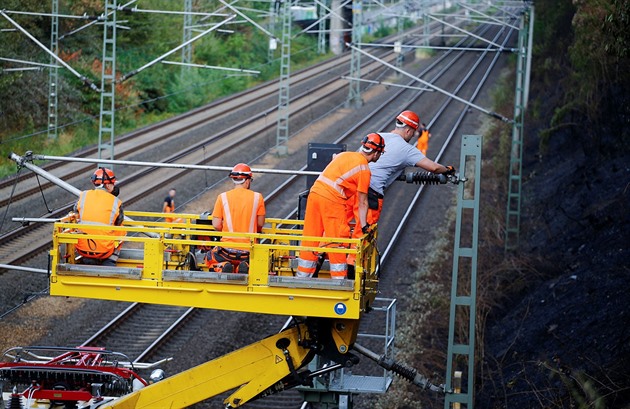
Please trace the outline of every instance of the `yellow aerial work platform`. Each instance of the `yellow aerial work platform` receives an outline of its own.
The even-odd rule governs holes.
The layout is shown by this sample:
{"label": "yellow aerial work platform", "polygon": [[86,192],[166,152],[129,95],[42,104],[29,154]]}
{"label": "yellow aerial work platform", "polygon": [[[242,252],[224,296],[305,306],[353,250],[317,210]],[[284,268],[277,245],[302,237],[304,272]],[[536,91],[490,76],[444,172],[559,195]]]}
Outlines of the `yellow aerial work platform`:
{"label": "yellow aerial work platform", "polygon": [[[202,248],[222,244],[209,238],[220,238],[223,234],[213,229],[208,216],[202,215],[126,211],[125,215],[135,219],[119,227],[103,226],[103,230],[125,230],[120,259],[115,267],[78,264],[73,248],[80,234],[76,223],[58,222],[54,224],[50,285],[50,295],[162,304],[247,312],[330,318],[359,319],[361,313],[369,309],[377,294],[377,268],[376,229],[361,239],[338,239],[307,237],[301,235],[302,220],[267,219],[261,234],[231,233],[229,235],[249,238],[249,242],[241,244],[230,243],[230,247],[250,251],[250,264],[248,274],[212,272],[204,265]],[[326,260],[316,278],[298,278],[294,276],[299,250],[309,250],[358,254],[354,277],[340,280],[330,278]],[[322,247],[301,247],[300,242],[304,239],[319,241]],[[179,223],[167,223],[161,220],[165,217],[180,219]],[[112,238],[105,235],[89,235],[96,239]],[[99,230],[98,226],[90,225],[90,230]]]}

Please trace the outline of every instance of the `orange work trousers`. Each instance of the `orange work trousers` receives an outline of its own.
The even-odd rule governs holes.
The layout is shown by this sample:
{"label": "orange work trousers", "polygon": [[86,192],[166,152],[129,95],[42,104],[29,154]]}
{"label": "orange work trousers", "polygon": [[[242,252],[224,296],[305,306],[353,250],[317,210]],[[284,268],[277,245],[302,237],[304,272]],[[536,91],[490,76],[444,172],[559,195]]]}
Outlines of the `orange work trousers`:
{"label": "orange work trousers", "polygon": [[[350,238],[350,230],[347,218],[345,202],[335,202],[321,196],[316,193],[310,193],[308,197],[305,215],[305,222],[303,232],[303,236],[316,236],[334,238]],[[298,277],[311,277],[315,272],[318,256],[314,251],[301,251],[298,261]],[[338,253],[329,253],[330,270],[331,278],[335,278],[342,279],[347,277],[347,273],[346,254]],[[320,246],[320,242],[314,241],[303,240],[301,245],[316,247]],[[346,247],[340,244],[335,247]]]}

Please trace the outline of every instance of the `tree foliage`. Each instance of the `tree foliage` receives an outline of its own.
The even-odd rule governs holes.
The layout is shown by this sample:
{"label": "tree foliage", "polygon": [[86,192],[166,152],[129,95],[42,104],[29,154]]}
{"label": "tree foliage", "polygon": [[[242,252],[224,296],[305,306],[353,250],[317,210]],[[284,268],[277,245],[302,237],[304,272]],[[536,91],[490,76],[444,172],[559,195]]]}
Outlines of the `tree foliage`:
{"label": "tree foliage", "polygon": [[[116,129],[119,134],[154,121],[189,110],[259,82],[276,77],[279,73],[278,55],[268,62],[268,38],[250,24],[236,24],[229,27],[234,33],[213,32],[192,43],[194,64],[260,70],[261,74],[255,77],[232,72],[195,68],[186,69],[176,65],[157,63],[116,86]],[[0,61],[0,167],[7,162],[6,158],[11,150],[23,151],[36,146],[43,151],[58,145],[46,139],[48,120],[48,69],[14,72],[1,69],[24,67],[24,64]],[[135,11],[129,8],[117,11],[116,79],[134,71],[168,52],[182,43],[184,19],[182,15]],[[59,57],[80,74],[100,87],[101,81],[103,32],[101,24],[94,24],[94,18],[103,14],[105,1],[101,0],[59,0],[59,13],[63,15],[86,16],[82,19],[59,18]],[[90,89],[76,76],[63,68],[59,70],[58,117],[63,137],[73,148],[95,143],[98,135],[98,117],[100,110],[100,94]],[[19,31],[5,31],[13,27],[7,19],[0,18],[0,57],[50,64],[50,55]],[[50,46],[51,16],[37,16],[9,13],[12,18],[44,45]],[[316,40],[305,35],[292,39],[292,64],[309,63],[315,58]],[[2,10],[50,13],[50,3],[36,0],[2,0]],[[168,0],[143,0],[141,5],[131,5],[143,10],[182,11],[183,2]],[[202,1],[193,1],[193,11],[215,11],[222,5],[218,0]],[[242,1],[237,6],[249,8],[246,12],[256,19],[254,9],[268,10],[269,3]],[[223,17],[202,18],[198,16],[193,18],[193,24],[209,24],[220,21]],[[182,53],[177,51],[164,59],[181,62]],[[193,31],[195,37],[200,31]]]}
{"label": "tree foliage", "polygon": [[627,137],[629,132],[630,99],[627,95],[630,88],[630,75],[628,71],[630,31],[628,27],[630,22],[630,2],[623,0],[547,0],[536,3],[537,20],[535,56],[536,60],[535,75],[542,75],[544,83],[550,88],[539,92],[541,98],[548,99],[552,93],[559,99],[557,109],[549,120],[550,128],[546,134],[550,135],[559,130],[572,129],[572,137],[582,139],[596,150],[602,129]]}

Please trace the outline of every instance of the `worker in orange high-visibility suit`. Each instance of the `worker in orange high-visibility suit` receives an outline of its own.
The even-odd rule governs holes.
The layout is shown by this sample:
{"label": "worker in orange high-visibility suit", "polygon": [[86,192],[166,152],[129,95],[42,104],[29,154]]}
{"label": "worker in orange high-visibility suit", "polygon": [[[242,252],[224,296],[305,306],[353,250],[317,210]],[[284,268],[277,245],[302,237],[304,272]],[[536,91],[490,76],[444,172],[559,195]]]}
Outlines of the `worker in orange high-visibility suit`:
{"label": "worker in orange high-visibility suit", "polygon": [[[212,215],[212,224],[216,230],[224,232],[259,233],[262,229],[265,219],[265,211],[264,198],[260,193],[250,190],[253,177],[251,168],[243,162],[235,165],[229,175],[234,184],[234,189],[220,194],[217,198]],[[236,266],[238,273],[247,273],[249,269],[249,250],[229,248],[229,243],[249,243],[250,239],[246,237],[238,237],[223,235],[220,240],[228,247],[220,246],[214,247],[210,252],[206,253],[205,262],[207,266],[217,272],[233,272]]]}
{"label": "worker in orange high-visibility suit", "polygon": [[429,140],[431,137],[430,131],[426,128],[426,124],[422,123],[420,129],[420,135],[417,141],[417,145],[416,146],[419,151],[423,153],[422,154],[426,156],[428,148]]}
{"label": "worker in orange high-visibility suit", "polygon": [[[175,203],[174,198],[176,194],[176,189],[173,188],[169,190],[168,195],[164,200],[162,212],[165,213],[173,213],[175,210]],[[173,223],[173,218],[167,217],[166,216],[165,221],[165,222],[169,223]]]}
{"label": "worker in orange high-visibility suit", "polygon": [[[368,207],[367,202],[367,194],[371,176],[368,163],[377,161],[384,152],[385,146],[383,138],[378,133],[373,133],[363,138],[360,152],[343,152],[337,155],[324,170],[315,182],[309,192],[306,208],[304,223],[303,235],[330,238],[350,238],[350,228],[346,211],[346,204],[348,200],[354,200],[355,194],[358,198],[359,214],[359,222],[365,232],[369,226],[366,220]],[[315,272],[318,256],[314,251],[301,251],[298,261],[297,277],[311,278]],[[347,277],[346,255],[341,253],[329,253],[330,271],[331,279],[343,279]],[[301,245],[315,247],[320,245],[319,241],[303,240]]]}
{"label": "worker in orange high-visibility suit", "polygon": [[[81,192],[79,199],[73,208],[78,215],[79,232],[87,234],[118,236],[124,236],[125,232],[109,230],[102,230],[90,229],[88,225],[98,225],[121,226],[124,220],[122,201],[117,197],[119,192],[116,182],[116,178],[112,170],[101,167],[94,172],[91,179],[95,189]],[[80,257],[82,264],[93,264],[109,266],[115,266],[119,256],[121,247],[121,240],[116,240],[79,238],[75,250]]]}

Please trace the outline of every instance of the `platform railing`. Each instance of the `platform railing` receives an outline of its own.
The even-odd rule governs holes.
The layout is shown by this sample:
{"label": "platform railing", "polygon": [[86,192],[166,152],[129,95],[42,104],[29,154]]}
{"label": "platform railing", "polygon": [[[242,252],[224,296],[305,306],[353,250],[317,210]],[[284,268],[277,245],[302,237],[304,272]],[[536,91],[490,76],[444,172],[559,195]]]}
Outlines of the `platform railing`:
{"label": "platform railing", "polygon": [[[170,298],[165,304],[217,307],[218,301],[207,296],[198,295],[189,301],[179,293],[187,291],[207,294],[248,293],[268,296],[270,301],[282,301],[286,298],[314,300],[313,305],[324,301],[342,303],[333,314],[343,315],[346,311],[354,315],[369,308],[377,293],[378,278],[376,274],[378,259],[375,230],[361,239],[339,239],[301,236],[303,221],[268,218],[261,233],[228,233],[232,237],[243,237],[247,242],[219,242],[224,233],[216,231],[211,224],[211,217],[206,215],[126,211],[134,222],[126,222],[121,226],[89,226],[90,231],[114,231],[126,234],[114,238],[122,241],[122,251],[115,267],[82,264],[75,256],[74,247],[80,238],[88,237],[95,240],[111,240],[113,236],[106,234],[84,234],[80,232],[81,224],[64,222],[55,223],[53,234],[51,289],[52,295],[76,295],[83,287],[85,297],[162,303],[166,289]],[[328,261],[323,262],[317,278],[297,278],[295,274],[299,252],[304,250],[323,251],[327,253],[356,254],[357,264],[353,275],[345,279],[332,279],[328,270]],[[248,274],[214,272],[203,263],[203,254],[216,245],[250,251]],[[301,240],[320,242],[320,247],[301,246]],[[273,312],[280,308],[263,306],[261,312]],[[247,306],[236,310],[252,310],[259,307]],[[163,222],[164,217],[174,218],[174,222]],[[140,299],[131,299],[134,291]],[[235,309],[231,304],[224,309]]]}

